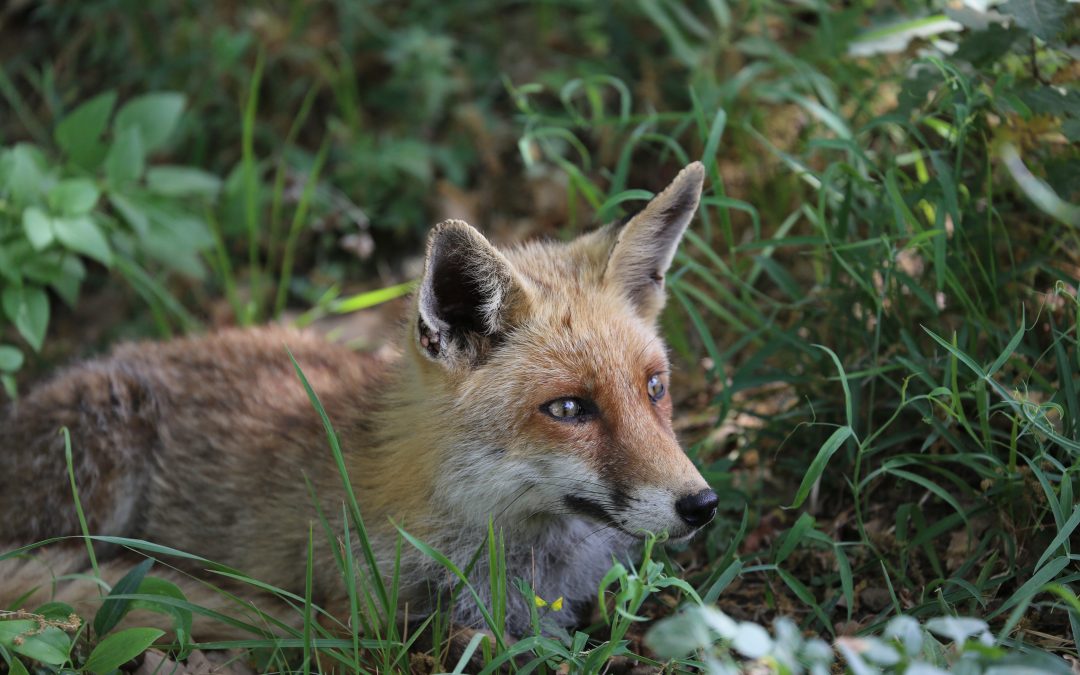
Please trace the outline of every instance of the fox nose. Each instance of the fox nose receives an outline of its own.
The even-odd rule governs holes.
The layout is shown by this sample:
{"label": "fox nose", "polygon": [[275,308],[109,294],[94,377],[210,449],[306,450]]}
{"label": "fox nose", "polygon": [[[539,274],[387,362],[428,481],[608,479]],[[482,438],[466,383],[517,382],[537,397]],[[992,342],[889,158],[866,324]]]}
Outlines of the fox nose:
{"label": "fox nose", "polygon": [[699,527],[711,521],[715,514],[718,502],[718,497],[712,489],[706,489],[699,492],[685,496],[676,501],[675,508],[679,516],[689,525],[693,527]]}

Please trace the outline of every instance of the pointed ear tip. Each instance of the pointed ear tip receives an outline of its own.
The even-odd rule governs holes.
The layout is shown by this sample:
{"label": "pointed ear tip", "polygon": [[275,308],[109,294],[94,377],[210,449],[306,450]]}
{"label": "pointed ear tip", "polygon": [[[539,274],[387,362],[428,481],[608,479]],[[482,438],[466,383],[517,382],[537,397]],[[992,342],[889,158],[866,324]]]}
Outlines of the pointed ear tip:
{"label": "pointed ear tip", "polygon": [[431,236],[435,236],[440,233],[451,230],[466,231],[476,231],[476,229],[464,220],[456,219],[447,219],[436,224],[431,231]]}
{"label": "pointed ear tip", "polygon": [[705,167],[701,161],[694,161],[689,164],[682,170],[677,178],[698,183],[703,183],[705,176]]}
{"label": "pointed ear tip", "polygon": [[465,221],[458,219],[447,219],[436,224],[429,232],[428,241],[429,248],[437,242],[445,240],[449,237],[453,237],[456,240],[483,242],[488,242],[485,236],[477,229]]}

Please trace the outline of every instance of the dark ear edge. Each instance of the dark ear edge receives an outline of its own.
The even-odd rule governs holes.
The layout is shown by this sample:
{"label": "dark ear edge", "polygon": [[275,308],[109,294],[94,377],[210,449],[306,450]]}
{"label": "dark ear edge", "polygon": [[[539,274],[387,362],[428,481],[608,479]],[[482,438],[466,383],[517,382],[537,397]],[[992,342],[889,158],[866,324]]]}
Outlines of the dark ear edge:
{"label": "dark ear edge", "polygon": [[432,359],[477,361],[506,329],[506,310],[511,299],[520,287],[509,263],[475,228],[460,220],[447,220],[436,226],[429,237],[424,273],[418,292],[418,314],[417,339],[422,352]]}

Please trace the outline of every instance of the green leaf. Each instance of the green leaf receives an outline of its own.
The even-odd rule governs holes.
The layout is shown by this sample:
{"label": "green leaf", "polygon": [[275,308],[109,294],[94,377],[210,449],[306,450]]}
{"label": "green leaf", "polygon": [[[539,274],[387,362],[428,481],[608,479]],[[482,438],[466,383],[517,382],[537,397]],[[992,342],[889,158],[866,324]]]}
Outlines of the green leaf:
{"label": "green leaf", "polygon": [[1026,29],[1044,41],[1048,41],[1058,34],[1066,24],[1065,20],[1071,10],[1064,0],[1009,0],[996,8],[1002,13],[1010,15],[1014,18],[1017,25]]}
{"label": "green leaf", "polygon": [[1061,556],[1048,562],[1019,587],[1006,601],[986,618],[991,619],[1024,600],[1029,599],[1039,592],[1070,564],[1069,556]]}
{"label": "green leaf", "polygon": [[137,180],[141,177],[145,167],[145,154],[140,129],[133,125],[120,133],[110,148],[105,163],[106,174],[109,184],[114,187]]}
{"label": "green leaf", "polygon": [[876,27],[864,32],[848,44],[848,55],[861,57],[884,53],[893,53],[903,51],[913,39],[933,37],[946,32],[955,32],[963,29],[963,25],[943,14],[903,20]]}
{"label": "green leaf", "polygon": [[171,268],[193,278],[202,278],[206,273],[199,253],[202,249],[212,245],[214,240],[207,223],[180,210],[147,203],[142,205],[150,221],[150,230],[140,234],[141,243],[144,251]]}
{"label": "green leaf", "polygon": [[3,651],[3,655],[9,666],[10,675],[29,675],[29,672],[23,664],[22,661],[12,655],[6,650],[6,649],[1,651]]}
{"label": "green leaf", "polygon": [[794,501],[787,508],[798,508],[806,499],[815,483],[823,472],[830,459],[846,440],[854,435],[850,426],[844,426],[836,429],[826,442],[822,445],[807,471],[797,491]]}
{"label": "green leaf", "polygon": [[100,192],[91,180],[81,178],[62,180],[50,190],[47,199],[51,210],[55,213],[68,216],[77,216],[89,213],[97,202],[100,196]]}
{"label": "green leaf", "polygon": [[51,219],[41,208],[31,206],[23,212],[22,221],[23,229],[28,241],[38,251],[45,249],[54,241],[54,233]]}
{"label": "green leaf", "polygon": [[815,519],[808,513],[803,512],[799,517],[791,529],[786,532],[782,539],[777,553],[773,562],[778,565],[782,563],[794,550],[801,541],[807,531],[814,525]]}
{"label": "green leaf", "polygon": [[78,299],[78,295],[82,281],[85,277],[86,271],[81,259],[76,254],[69,254],[64,256],[60,263],[60,274],[50,282],[51,286],[69,306],[74,307]]}
{"label": "green leaf", "polygon": [[131,601],[127,599],[118,599],[113,596],[133,594],[140,586],[147,573],[154,562],[154,558],[148,558],[130,571],[115,584],[94,617],[93,626],[94,632],[99,636],[105,635],[119,623],[130,607]]}
{"label": "green leaf", "polygon": [[84,254],[109,267],[112,263],[112,255],[111,248],[104,234],[92,218],[88,216],[78,216],[69,218],[59,218],[54,220],[54,227],[57,239],[71,250]]}
{"label": "green leaf", "polygon": [[116,101],[116,92],[106,92],[82,104],[64,118],[56,127],[54,137],[61,150],[76,164],[88,170],[95,168],[101,159],[103,147],[100,139],[106,127]]}
{"label": "green leaf", "polygon": [[[11,651],[46,664],[57,666],[67,662],[71,644],[71,638],[60,629],[50,626],[39,632],[37,622],[29,620],[0,620],[0,645]],[[15,638],[21,638],[20,644],[15,644]]]}
{"label": "green leaf", "polygon": [[1062,122],[1061,130],[1064,136],[1072,143],[1080,143],[1080,119],[1068,119]]}
{"label": "green leaf", "polygon": [[217,176],[198,169],[180,166],[157,166],[150,169],[147,174],[147,185],[150,190],[158,194],[170,196],[200,195],[213,196],[220,190],[222,182]]}
{"label": "green leaf", "polygon": [[48,620],[55,621],[66,621],[71,615],[76,613],[75,609],[70,605],[66,603],[55,601],[42,604],[35,609],[34,613],[44,617]]}
{"label": "green leaf", "polygon": [[109,202],[140,237],[146,237],[150,229],[150,221],[148,216],[140,205],[134,200],[122,195],[113,193],[108,196]]}
{"label": "green leaf", "polygon": [[412,291],[416,286],[415,280],[358,294],[337,300],[331,306],[331,311],[338,313],[350,313],[374,306],[405,295]]}
{"label": "green leaf", "polygon": [[5,288],[0,299],[4,311],[14,324],[17,330],[35,351],[40,351],[49,321],[50,310],[47,294],[41,288],[33,287],[19,287],[11,286]]}
{"label": "green leaf", "polygon": [[[1074,509],[1068,520],[1063,524],[1054,539],[1048,546],[1035,565],[1035,569],[1041,569],[1046,560],[1060,547],[1069,545],[1071,535],[1080,524],[1080,505],[1077,505]],[[1066,548],[1066,553],[1069,553],[1068,548]]]}
{"label": "green leaf", "polygon": [[773,649],[773,642],[767,631],[763,627],[751,622],[739,622],[736,632],[731,641],[732,648],[739,652],[744,656],[750,659],[760,659]]}
{"label": "green leaf", "polygon": [[1063,90],[1052,86],[1036,86],[1017,92],[1020,99],[1035,113],[1061,117],[1068,116],[1080,116],[1080,90],[1072,89]]}
{"label": "green leaf", "polygon": [[85,669],[95,674],[108,673],[118,668],[142,653],[159,638],[164,635],[164,631],[151,628],[131,628],[109,636],[104,639],[94,648],[84,665]]}
{"label": "green leaf", "polygon": [[185,105],[185,98],[182,94],[164,92],[144,95],[131,100],[120,109],[114,122],[114,131],[118,138],[128,129],[136,128],[140,133],[144,149],[148,153],[161,148],[168,140],[178,123]]}
{"label": "green leaf", "polygon": [[981,619],[965,617],[946,616],[933,618],[926,622],[926,630],[937,635],[948,639],[958,645],[964,644],[971,637],[990,632],[986,622]]}
{"label": "green leaf", "polygon": [[14,346],[0,344],[0,371],[11,373],[20,369],[24,361],[23,353]]}
{"label": "green leaf", "polygon": [[[177,640],[184,655],[189,647],[193,618],[191,610],[177,605],[143,599],[132,600],[132,608],[144,609],[171,617]],[[138,595],[145,595],[159,596],[165,599],[177,600],[187,603],[186,597],[177,585],[167,580],[149,576],[144,578],[138,589]]]}
{"label": "green leaf", "polygon": [[25,205],[35,203],[38,199],[44,179],[40,151],[34,146],[23,143],[15,146],[11,151],[9,157],[10,166],[8,175],[6,188],[12,202],[18,205]]}
{"label": "green leaf", "polygon": [[965,37],[961,41],[955,54],[956,58],[966,61],[978,67],[993,63],[1007,54],[1018,38],[1026,34],[1023,30],[1015,27],[1006,28],[998,24],[992,24],[985,30],[965,33]]}

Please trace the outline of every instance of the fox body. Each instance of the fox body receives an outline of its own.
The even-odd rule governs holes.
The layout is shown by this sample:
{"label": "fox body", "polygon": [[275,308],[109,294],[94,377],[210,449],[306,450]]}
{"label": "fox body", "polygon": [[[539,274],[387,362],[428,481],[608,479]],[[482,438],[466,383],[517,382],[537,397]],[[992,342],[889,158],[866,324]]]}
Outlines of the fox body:
{"label": "fox body", "polygon": [[[564,625],[577,624],[614,559],[624,559],[646,530],[687,538],[712,517],[717,499],[680,447],[672,429],[667,356],[655,325],[664,301],[663,276],[699,201],[704,170],[695,162],[627,223],[607,226],[566,243],[544,242],[499,251],[463,221],[442,222],[430,235],[425,270],[407,318],[401,355],[383,361],[286,329],[239,330],[168,342],[123,345],[107,357],[72,367],[0,414],[0,553],[44,539],[79,534],[59,429],[70,430],[74,476],[91,533],[141,539],[197,554],[284,589],[303,594],[311,525],[321,512],[338,538],[344,533],[346,493],[323,427],[284,349],[288,346],[323,405],[340,439],[344,463],[381,569],[388,578],[400,549],[400,603],[413,618],[431,612],[455,581],[432,557],[400,541],[398,527],[442,552],[463,569],[483,544],[490,521],[504,536],[508,577],[524,579],[542,598],[564,597],[565,610],[549,616]],[[86,559],[69,546],[64,554],[0,562],[0,608],[37,586],[25,606],[54,594],[74,602],[87,594],[62,586],[50,590],[47,575],[78,571]],[[314,525],[313,601],[339,616],[348,616],[349,597],[335,557],[344,541],[331,542]],[[530,602],[512,589],[508,595],[507,631],[520,635],[530,628]],[[474,597],[461,592],[451,613],[459,625],[483,626]],[[132,566],[121,548],[100,550],[107,582]],[[176,574],[194,602],[225,611],[223,598]],[[482,601],[488,602],[486,555],[471,572]],[[205,565],[181,560],[177,565],[197,575]]]}

